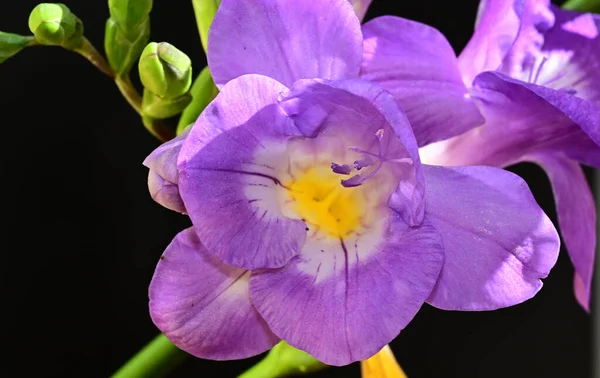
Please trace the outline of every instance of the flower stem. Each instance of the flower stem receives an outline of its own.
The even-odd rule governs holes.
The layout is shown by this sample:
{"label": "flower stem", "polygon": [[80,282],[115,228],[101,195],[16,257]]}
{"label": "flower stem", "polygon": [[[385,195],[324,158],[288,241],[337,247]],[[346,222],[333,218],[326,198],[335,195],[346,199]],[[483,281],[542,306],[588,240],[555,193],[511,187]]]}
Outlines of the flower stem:
{"label": "flower stem", "polygon": [[157,378],[165,376],[184,361],[188,354],[179,349],[168,340],[163,334],[160,334],[149,343],[121,367],[111,378]]}
{"label": "flower stem", "polygon": [[84,57],[97,68],[102,72],[113,79],[115,76],[114,72],[104,58],[90,42],[84,37],[81,45],[73,50]]}

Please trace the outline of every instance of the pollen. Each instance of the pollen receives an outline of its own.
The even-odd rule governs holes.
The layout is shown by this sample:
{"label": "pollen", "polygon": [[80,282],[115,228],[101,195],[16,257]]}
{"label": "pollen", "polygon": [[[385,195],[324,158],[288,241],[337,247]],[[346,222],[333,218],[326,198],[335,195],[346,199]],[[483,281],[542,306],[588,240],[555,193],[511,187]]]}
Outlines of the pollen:
{"label": "pollen", "polygon": [[309,229],[330,237],[338,238],[345,238],[359,231],[361,227],[361,220],[367,208],[363,187],[346,187],[342,186],[339,175],[332,172],[329,166],[310,168],[284,185],[288,188],[290,204],[298,215],[305,221]]}

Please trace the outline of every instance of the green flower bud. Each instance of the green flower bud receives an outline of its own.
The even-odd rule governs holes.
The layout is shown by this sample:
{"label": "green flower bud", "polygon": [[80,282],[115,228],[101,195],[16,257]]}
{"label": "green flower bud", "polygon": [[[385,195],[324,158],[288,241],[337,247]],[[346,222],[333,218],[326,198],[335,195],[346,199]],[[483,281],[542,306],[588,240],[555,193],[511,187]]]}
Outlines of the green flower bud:
{"label": "green flower bud", "polygon": [[185,94],[179,97],[172,99],[160,97],[146,89],[145,88],[142,103],[142,114],[156,119],[166,119],[180,113],[188,106],[192,99],[192,98],[189,94]]}
{"label": "green flower bud", "polygon": [[126,35],[114,19],[110,18],[106,22],[105,37],[105,50],[107,58],[111,67],[115,72],[117,76],[122,76],[127,74],[135,63],[148,42],[150,33],[149,19],[147,17],[136,29],[132,30]]}
{"label": "green flower bud", "polygon": [[138,67],[141,81],[145,88],[157,95],[164,98],[177,98],[188,92],[191,85],[192,71],[191,61],[188,56],[170,44],[164,42],[158,43],[152,42],[146,46],[141,55]]}
{"label": "green flower bud", "polygon": [[23,36],[16,34],[0,32],[0,63],[2,63],[9,58],[16,54],[24,48],[30,45],[35,42],[35,38],[30,36]]}
{"label": "green flower bud", "polygon": [[198,117],[210,102],[215,98],[219,91],[215,85],[208,67],[207,65],[195,79],[189,92],[192,97],[192,101],[183,111],[178,122],[177,131],[177,135],[181,134],[188,125],[195,122]]}
{"label": "green flower bud", "polygon": [[37,5],[31,12],[28,23],[30,29],[40,44],[47,45],[62,45],[66,47],[75,47],[82,42],[83,26],[81,22],[64,4],[43,3]]}
{"label": "green flower bud", "polygon": [[109,0],[108,3],[111,18],[118,23],[122,30],[127,34],[130,29],[134,29],[147,19],[153,5],[153,0]]}

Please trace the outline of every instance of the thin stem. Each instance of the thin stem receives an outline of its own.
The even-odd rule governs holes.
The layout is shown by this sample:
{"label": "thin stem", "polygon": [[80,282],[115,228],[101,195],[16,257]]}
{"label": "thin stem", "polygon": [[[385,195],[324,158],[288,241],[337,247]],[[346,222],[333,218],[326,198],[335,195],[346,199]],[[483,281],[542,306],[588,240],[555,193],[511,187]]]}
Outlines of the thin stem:
{"label": "thin stem", "polygon": [[114,378],[157,378],[165,376],[184,361],[188,354],[182,351],[172,344],[163,334],[160,334],[149,343],[128,361],[111,377]]}
{"label": "thin stem", "polygon": [[142,99],[140,95],[132,84],[128,76],[121,76],[115,78],[115,82],[120,91],[127,101],[140,116],[143,116],[141,105],[142,105]]}
{"label": "thin stem", "polygon": [[275,366],[269,361],[265,358],[237,377],[238,378],[273,378],[278,377],[279,369]]}
{"label": "thin stem", "polygon": [[115,76],[114,72],[104,58],[90,42],[84,36],[81,46],[80,46],[72,50],[78,53],[84,57],[97,68],[102,72],[113,79]]}

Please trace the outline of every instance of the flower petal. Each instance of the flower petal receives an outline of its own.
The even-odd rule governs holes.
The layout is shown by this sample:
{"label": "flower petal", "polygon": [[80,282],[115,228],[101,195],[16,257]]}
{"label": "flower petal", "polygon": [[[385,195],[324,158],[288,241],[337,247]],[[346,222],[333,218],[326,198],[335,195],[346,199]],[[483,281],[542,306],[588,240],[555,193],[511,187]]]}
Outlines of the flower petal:
{"label": "flower petal", "polygon": [[397,362],[389,345],[387,345],[375,355],[366,360],[361,361],[361,378],[408,378],[400,366]]}
{"label": "flower petal", "polygon": [[169,209],[182,213],[186,213],[185,207],[179,193],[178,182],[177,158],[179,154],[181,147],[191,128],[189,126],[182,134],[158,147],[144,160],[143,165],[149,168],[148,184],[150,193],[153,199],[160,204]]}
{"label": "flower petal", "polygon": [[220,87],[230,80],[242,75],[254,73],[269,76],[288,86],[298,79],[307,78],[341,79],[357,77],[359,68],[362,50],[362,37],[359,22],[350,3],[346,0],[325,0],[303,1],[279,0],[252,1],[248,0],[223,0],[216,14],[209,32],[208,62],[215,83]]}
{"label": "flower petal", "polygon": [[299,253],[306,235],[304,222],[287,218],[282,214],[278,201],[278,193],[281,189],[281,183],[277,178],[278,166],[284,162],[286,142],[291,136],[301,135],[293,123],[277,106],[276,99],[280,92],[287,90],[283,85],[268,77],[257,75],[245,75],[228,83],[216,98],[199,117],[184,144],[179,156],[179,182],[180,192],[197,233],[208,250],[214,253],[226,264],[248,269],[283,266],[294,256]]}
{"label": "flower petal", "polygon": [[158,264],[149,289],[150,305],[150,313],[154,323],[178,347],[197,357],[217,360],[245,358],[259,354],[269,349],[279,341],[254,308],[249,298],[249,272],[222,264],[206,250],[192,229],[188,228],[177,235],[165,251]]}
{"label": "flower petal", "polygon": [[426,216],[442,236],[444,244],[445,262],[437,284],[428,300],[435,307],[450,310],[491,310],[518,304],[534,296],[542,285],[540,278],[545,278],[557,260],[559,249],[559,237],[552,223],[537,204],[525,182],[514,174],[497,168],[477,166],[465,167],[441,167],[424,165],[427,189],[426,196]]}
{"label": "flower petal", "polygon": [[396,17],[384,16],[368,22],[363,26],[364,41],[363,48],[363,62],[361,68],[361,78],[378,83],[393,94],[405,111],[414,131],[419,146],[455,136],[485,122],[471,98],[462,81],[454,52],[444,36],[434,28],[420,23]]}
{"label": "flower petal", "polygon": [[544,150],[552,150],[562,152],[573,159],[596,166],[600,163],[600,107],[570,94],[513,79],[496,72],[485,72],[476,77],[472,95],[479,99],[480,107],[486,119],[485,125],[450,140],[441,142],[437,145],[426,146],[421,156],[423,160],[431,164],[452,165],[471,165],[480,164],[498,166],[506,166],[519,161],[522,156]]}
{"label": "flower petal", "polygon": [[579,164],[559,154],[547,153],[527,156],[525,159],[541,165],[547,173],[552,184],[556,205],[561,233],[568,252],[581,285],[581,289],[575,288],[579,302],[588,312],[590,308],[590,298],[596,246],[596,215],[594,199],[584,174]]}
{"label": "flower petal", "polygon": [[521,64],[528,63],[533,55],[538,54],[544,40],[541,31],[551,26],[553,22],[553,15],[548,8],[550,0],[481,0],[479,7],[475,31],[467,45],[460,54],[458,58],[460,68],[465,84],[470,85],[476,76],[481,72],[500,69],[503,64],[508,73],[517,69]]}
{"label": "flower petal", "polygon": [[543,85],[572,92],[577,96],[600,105],[600,69],[599,65],[600,57],[600,15],[584,14],[578,12],[562,10],[558,7],[551,7],[557,19],[554,27],[545,33],[544,42],[542,52],[546,60],[544,66],[540,70],[540,76],[537,82]]}
{"label": "flower petal", "polygon": [[307,243],[301,254],[293,259],[286,267],[276,270],[253,271],[250,281],[252,301],[273,332],[291,345],[306,351],[324,363],[337,366],[368,358],[376,353],[405,327],[415,315],[431,291],[443,262],[443,248],[439,236],[433,227],[425,221],[421,227],[410,227],[395,213],[385,223],[377,237],[360,236],[355,240],[341,241],[324,247],[318,242]]}
{"label": "flower petal", "polygon": [[384,141],[386,145],[386,159],[393,160],[409,159],[411,163],[402,167],[401,184],[391,197],[390,206],[402,215],[406,222],[412,225],[419,225],[423,220],[424,213],[423,200],[423,178],[421,170],[418,150],[411,126],[403,112],[393,97],[381,87],[363,80],[351,80],[331,82],[312,80],[301,80],[294,84],[289,92],[280,98],[280,106],[292,118],[299,129],[306,135],[340,133],[353,135],[359,140],[371,140],[380,129],[384,131]]}

